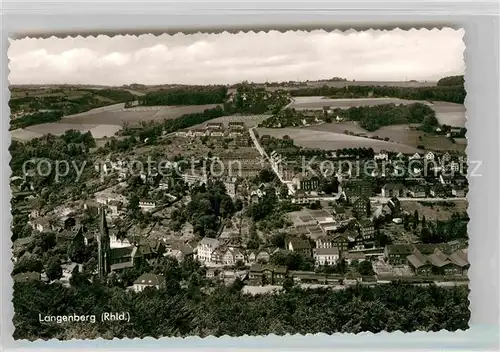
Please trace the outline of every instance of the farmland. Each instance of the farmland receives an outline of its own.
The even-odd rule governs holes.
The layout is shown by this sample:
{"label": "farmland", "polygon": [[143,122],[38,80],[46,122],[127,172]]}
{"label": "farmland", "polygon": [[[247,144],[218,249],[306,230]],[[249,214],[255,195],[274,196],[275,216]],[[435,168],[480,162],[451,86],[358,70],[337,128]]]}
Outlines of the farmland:
{"label": "farmland", "polygon": [[170,106],[140,107],[125,109],[123,103],[93,109],[83,113],[65,116],[58,122],[48,123],[30,126],[22,129],[18,129],[11,131],[12,138],[21,141],[29,140],[50,133],[55,135],[59,135],[71,129],[83,132],[90,131],[94,138],[98,139],[112,136],[121,129],[124,124],[131,125],[138,125],[142,122],[155,121],[160,121],[166,119],[173,119],[183,115],[195,112],[201,112],[207,109],[215,107],[216,104],[191,106]]}
{"label": "farmland", "polygon": [[[337,108],[344,109],[357,106],[372,106],[384,104],[411,104],[419,101],[406,100],[395,98],[369,98],[347,99],[330,99],[319,96],[308,96],[304,97],[294,97],[294,101],[289,108],[294,108],[298,110],[310,109],[312,110],[319,109],[323,109],[324,106],[328,106],[333,109]],[[429,102],[423,102],[424,104],[431,105]]]}
{"label": "farmland", "polygon": [[[346,131],[356,134],[363,134],[369,137],[389,138],[390,142],[416,147],[419,145],[423,145],[425,149],[438,151],[445,150],[464,152],[467,143],[462,143],[458,139],[455,144],[443,135],[432,135],[420,130],[410,128],[408,125],[398,125],[384,126],[373,132],[366,131],[355,122],[348,121],[340,123],[326,123],[319,125],[315,125],[301,128],[305,130],[330,132],[343,134]],[[373,143],[378,141],[367,139]]]}
{"label": "farmland", "polygon": [[296,145],[311,148],[316,148],[328,150],[347,148],[367,148],[371,147],[375,151],[385,150],[397,152],[409,153],[414,153],[420,151],[415,147],[399,143],[376,140],[367,138],[320,130],[321,131],[302,128],[284,128],[280,129],[266,128],[258,128],[259,135],[269,135],[277,138],[281,138],[286,135],[293,139]]}
{"label": "farmland", "polygon": [[294,97],[294,101],[289,107],[298,110],[320,110],[327,106],[334,108],[346,109],[355,106],[373,106],[383,104],[410,104],[418,102],[428,105],[436,112],[436,117],[439,123],[460,127],[465,127],[465,107],[461,104],[457,104],[445,102],[435,102],[431,103],[424,101],[417,101],[394,98],[370,98],[348,99],[328,99],[321,96],[308,96],[304,97]]}
{"label": "farmland", "polygon": [[81,132],[90,132],[94,138],[99,139],[112,136],[121,129],[122,126],[105,124],[70,124],[57,122],[55,123],[48,123],[31,126],[22,129],[18,129],[11,131],[11,137],[13,140],[24,141],[30,140],[34,138],[38,138],[46,134],[61,135],[68,130],[77,130]]}
{"label": "farmland", "polygon": [[176,106],[161,106],[141,107],[129,108],[127,109],[115,106],[117,108],[98,111],[91,111],[87,113],[80,114],[69,116],[63,118],[64,123],[71,124],[106,124],[122,126],[124,124],[134,125],[149,121],[161,121],[165,119],[173,119],[186,114],[201,112],[207,109],[215,108],[216,104],[208,104],[210,105]]}

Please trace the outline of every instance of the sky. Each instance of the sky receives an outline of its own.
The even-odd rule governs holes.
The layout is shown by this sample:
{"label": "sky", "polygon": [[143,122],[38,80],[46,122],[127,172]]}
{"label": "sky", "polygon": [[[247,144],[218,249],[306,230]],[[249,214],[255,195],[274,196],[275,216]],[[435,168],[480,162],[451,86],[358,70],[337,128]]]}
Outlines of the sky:
{"label": "sky", "polygon": [[117,36],[50,38],[30,38],[11,40],[8,52],[11,84],[73,84],[118,85],[135,83],[146,84],[233,84],[245,80],[254,82],[327,79],[333,77],[340,77],[360,81],[402,81],[406,80],[435,81],[445,76],[464,74],[465,66],[463,57],[465,46],[463,40],[464,30],[435,29],[345,32],[308,31],[227,33],[214,34]]}

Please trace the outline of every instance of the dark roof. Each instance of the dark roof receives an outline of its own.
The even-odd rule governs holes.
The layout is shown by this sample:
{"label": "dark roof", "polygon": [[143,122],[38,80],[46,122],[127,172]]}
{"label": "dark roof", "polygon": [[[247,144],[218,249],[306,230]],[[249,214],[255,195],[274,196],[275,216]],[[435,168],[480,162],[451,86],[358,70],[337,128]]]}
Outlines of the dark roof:
{"label": "dark roof", "polygon": [[333,247],[329,248],[315,248],[313,251],[315,255],[338,255],[339,253],[339,251],[337,247]]}
{"label": "dark roof", "polygon": [[33,241],[33,237],[29,236],[28,237],[18,238],[18,239],[14,241],[14,245],[18,246],[22,246],[30,244]]}
{"label": "dark roof", "polygon": [[373,222],[369,219],[362,219],[358,220],[358,223],[360,227],[364,228],[373,226]]}
{"label": "dark roof", "polygon": [[286,273],[287,271],[287,267],[285,266],[277,266],[268,264],[262,265],[257,263],[253,263],[250,268],[250,272],[259,272],[259,273],[265,270],[267,270],[278,273]]}
{"label": "dark roof", "polygon": [[134,251],[135,246],[130,246],[126,247],[110,248],[110,257],[113,258],[121,258],[132,257],[132,255]]}
{"label": "dark roof", "polygon": [[389,254],[398,255],[410,255],[412,254],[414,250],[412,245],[408,244],[397,244],[395,245],[387,245],[386,247],[388,251]]}
{"label": "dark roof", "polygon": [[383,188],[387,190],[400,190],[404,188],[404,186],[402,184],[398,183],[388,183],[384,185]]}
{"label": "dark roof", "polygon": [[133,262],[131,261],[126,262],[113,264],[110,267],[111,271],[118,270],[126,268],[130,268],[133,267]]}
{"label": "dark roof", "polygon": [[35,281],[39,281],[41,278],[41,274],[36,272],[27,272],[25,273],[20,273],[13,276],[13,280],[16,282],[22,282]]}
{"label": "dark roof", "polygon": [[309,241],[307,240],[302,240],[294,238],[289,241],[292,245],[294,250],[301,249],[310,249],[311,247],[311,245]]}
{"label": "dark roof", "polygon": [[153,285],[155,286],[160,285],[164,282],[165,282],[165,278],[164,276],[151,273],[146,273],[144,274],[143,274],[138,278],[134,281],[134,284]]}

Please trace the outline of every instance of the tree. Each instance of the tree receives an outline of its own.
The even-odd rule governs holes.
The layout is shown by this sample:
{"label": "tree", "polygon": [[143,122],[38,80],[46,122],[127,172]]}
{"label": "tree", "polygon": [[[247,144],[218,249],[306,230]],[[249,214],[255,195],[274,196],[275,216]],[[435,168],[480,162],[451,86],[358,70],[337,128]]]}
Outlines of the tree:
{"label": "tree", "polygon": [[283,288],[287,291],[291,290],[292,289],[294,285],[294,281],[293,278],[289,277],[286,277],[283,282]]}
{"label": "tree", "polygon": [[47,277],[50,281],[59,280],[62,276],[62,269],[61,264],[59,260],[55,258],[51,258],[48,262],[46,266],[45,270]]}
{"label": "tree", "polygon": [[367,260],[364,260],[358,264],[358,271],[361,275],[366,276],[374,275],[373,267],[371,262]]}
{"label": "tree", "polygon": [[37,256],[33,255],[28,255],[26,254],[15,263],[14,268],[12,274],[14,275],[18,273],[29,272],[36,272],[41,273],[43,270],[43,264],[39,258]]}

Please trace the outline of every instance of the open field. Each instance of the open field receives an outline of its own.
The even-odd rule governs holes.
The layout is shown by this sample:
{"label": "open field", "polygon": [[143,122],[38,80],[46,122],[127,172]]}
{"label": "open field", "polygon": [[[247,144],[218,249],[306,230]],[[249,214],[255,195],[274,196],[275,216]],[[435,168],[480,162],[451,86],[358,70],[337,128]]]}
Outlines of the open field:
{"label": "open field", "polygon": [[369,137],[377,136],[381,138],[389,138],[391,142],[407,145],[415,148],[419,145],[423,145],[427,150],[446,151],[444,150],[453,151],[464,152],[466,147],[466,139],[459,139],[454,143],[444,136],[428,134],[419,130],[412,129],[407,125],[397,125],[385,126],[373,132],[366,131],[355,122],[350,121],[339,123],[326,123],[319,125],[315,125],[302,128],[302,129],[309,130],[331,132],[343,134],[345,130],[355,133],[362,133]]}
{"label": "open field", "polygon": [[18,129],[11,131],[11,138],[20,141],[27,141],[47,134],[60,135],[69,130],[77,130],[81,132],[86,132],[90,131],[94,138],[98,139],[112,136],[121,129],[122,126],[105,124],[70,124],[55,122],[57,123],[48,123],[31,126],[22,129]]}
{"label": "open field", "polygon": [[[394,98],[369,98],[347,99],[330,99],[319,96],[308,96],[306,97],[294,97],[294,102],[290,106],[290,108],[294,108],[298,110],[309,109],[323,109],[324,106],[328,106],[331,108],[347,109],[351,107],[362,106],[374,106],[384,104],[410,104],[422,101],[417,101]],[[421,102],[425,104],[431,105],[429,102]]]}
{"label": "open field", "polygon": [[[467,211],[468,202],[464,200],[455,200],[451,199],[445,203],[436,203],[432,204],[432,207],[428,205],[424,205],[417,201],[401,201],[401,208],[413,215],[416,209],[420,217],[425,216],[427,220],[446,220],[450,219],[453,213],[462,213]],[[443,205],[448,203],[452,204],[447,206]]]}
{"label": "open field", "polygon": [[347,148],[367,148],[371,147],[376,152],[381,150],[385,150],[397,152],[409,153],[421,152],[417,148],[408,145],[400,144],[393,142],[389,142],[360,137],[325,131],[319,131],[301,128],[283,128],[279,129],[265,128],[257,128],[258,132],[260,136],[266,135],[270,135],[277,138],[281,138],[286,135],[293,139],[296,145],[311,148],[316,148],[328,150]]}
{"label": "open field", "polygon": [[325,99],[321,96],[311,96],[309,97],[294,97],[295,102],[290,105],[290,108],[294,108],[298,110],[303,110],[307,109],[314,110],[318,109],[321,110],[325,106],[329,106],[332,108],[337,108],[346,109],[355,106],[373,106],[383,104],[410,104],[418,102],[428,105],[435,110],[437,119],[440,124],[445,124],[458,127],[465,127],[465,107],[461,104],[457,104],[445,102],[436,102],[430,103],[426,101],[407,100],[395,98],[371,98],[349,99]]}
{"label": "open field", "polygon": [[436,113],[436,117],[439,123],[457,127],[465,127],[466,117],[465,113],[466,111],[465,106],[461,104],[450,103],[446,102],[433,102],[432,107]]}
{"label": "open field", "polygon": [[437,82],[433,81],[420,81],[422,82],[414,81],[352,81],[331,81],[327,82],[323,81],[311,81],[307,83],[307,87],[320,87],[325,85],[331,87],[335,87],[358,86],[378,86],[401,87],[431,87],[436,86]]}
{"label": "open field", "polygon": [[116,104],[111,106],[92,110],[88,112],[75,115],[67,116],[63,118],[64,123],[73,124],[104,124],[117,125],[122,126],[125,122],[131,125],[154,120],[160,121],[166,119],[173,119],[186,114],[202,112],[207,109],[215,108],[217,104],[182,106],[142,106],[125,109],[123,104]]}

